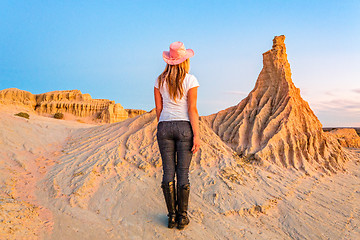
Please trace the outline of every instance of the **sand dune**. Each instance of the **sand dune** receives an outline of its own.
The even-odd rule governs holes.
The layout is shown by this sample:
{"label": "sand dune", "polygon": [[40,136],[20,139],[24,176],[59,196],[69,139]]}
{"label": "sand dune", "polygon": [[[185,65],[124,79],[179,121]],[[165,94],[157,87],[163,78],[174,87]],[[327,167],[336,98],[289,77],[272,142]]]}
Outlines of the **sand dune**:
{"label": "sand dune", "polygon": [[56,159],[70,132],[76,129],[87,127],[89,125],[73,122],[61,121],[38,116],[34,113],[30,113],[30,120],[13,115],[25,109],[14,106],[8,106],[0,105],[0,142],[1,146],[0,151],[0,184],[1,182],[0,195],[0,233],[1,239],[13,236],[13,239],[27,239],[36,239],[52,229],[52,224],[53,220],[51,212],[40,204],[42,198],[37,195],[39,188],[38,184],[39,180],[43,178],[45,174],[51,166],[57,163]]}

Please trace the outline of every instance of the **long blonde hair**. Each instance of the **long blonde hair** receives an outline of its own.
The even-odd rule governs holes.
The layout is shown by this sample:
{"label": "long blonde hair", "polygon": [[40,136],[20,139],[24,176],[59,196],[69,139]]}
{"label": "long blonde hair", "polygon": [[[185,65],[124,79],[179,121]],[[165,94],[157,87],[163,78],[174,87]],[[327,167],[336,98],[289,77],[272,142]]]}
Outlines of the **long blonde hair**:
{"label": "long blonde hair", "polygon": [[183,62],[179,64],[175,65],[171,65],[167,64],[164,71],[158,76],[159,88],[161,88],[166,81],[167,85],[167,86],[170,97],[172,99],[173,99],[176,103],[177,99],[181,99],[184,95],[183,82],[186,75],[189,71],[190,67],[190,62],[189,58]]}

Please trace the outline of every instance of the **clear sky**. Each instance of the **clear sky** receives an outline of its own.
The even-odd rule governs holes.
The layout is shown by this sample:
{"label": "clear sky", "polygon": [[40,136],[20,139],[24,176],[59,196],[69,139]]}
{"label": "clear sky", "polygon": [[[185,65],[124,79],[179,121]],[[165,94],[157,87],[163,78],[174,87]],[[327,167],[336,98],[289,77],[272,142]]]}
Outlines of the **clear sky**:
{"label": "clear sky", "polygon": [[36,94],[50,91],[78,89],[94,98],[104,98],[114,100],[125,108],[134,108],[150,110],[154,107],[153,94],[154,79],[164,70],[165,63],[162,59],[162,51],[168,50],[170,42],[182,41],[187,48],[192,48],[196,54],[191,60],[191,72],[199,79],[198,107],[200,115],[207,115],[237,104],[252,90],[262,67],[262,53],[271,49],[273,36],[285,34],[288,57],[292,71],[292,78],[296,87],[300,88],[302,97],[306,100],[324,126],[360,126],[360,1],[305,0],[295,1],[290,0],[266,1],[193,1],[187,0],[179,1],[63,1],[12,1],[0,0],[0,89],[15,87]]}

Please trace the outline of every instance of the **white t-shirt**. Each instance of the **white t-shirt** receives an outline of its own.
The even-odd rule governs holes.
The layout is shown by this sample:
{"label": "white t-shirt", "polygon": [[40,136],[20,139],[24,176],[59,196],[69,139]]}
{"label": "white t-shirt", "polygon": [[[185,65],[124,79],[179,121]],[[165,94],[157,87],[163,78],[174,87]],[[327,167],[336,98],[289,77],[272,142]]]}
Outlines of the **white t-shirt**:
{"label": "white t-shirt", "polygon": [[186,74],[183,83],[184,95],[181,99],[177,99],[177,102],[173,101],[170,97],[167,87],[167,83],[165,81],[162,86],[160,90],[157,78],[155,82],[155,87],[159,89],[163,100],[163,107],[162,111],[160,115],[159,122],[164,121],[168,121],[183,120],[190,121],[188,114],[187,95],[189,89],[200,86],[195,76],[190,74]]}

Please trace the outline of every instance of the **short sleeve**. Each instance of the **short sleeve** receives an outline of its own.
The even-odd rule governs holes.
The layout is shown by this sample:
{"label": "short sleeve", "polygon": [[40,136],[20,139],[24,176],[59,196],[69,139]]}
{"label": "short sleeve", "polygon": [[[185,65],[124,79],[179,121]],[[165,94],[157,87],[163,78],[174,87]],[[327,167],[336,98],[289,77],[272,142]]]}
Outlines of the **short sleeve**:
{"label": "short sleeve", "polygon": [[159,85],[158,78],[156,78],[154,86],[155,87],[158,89],[159,89]]}
{"label": "short sleeve", "polygon": [[187,89],[189,89],[200,86],[198,81],[196,77],[192,75],[191,76],[189,80],[188,87]]}

